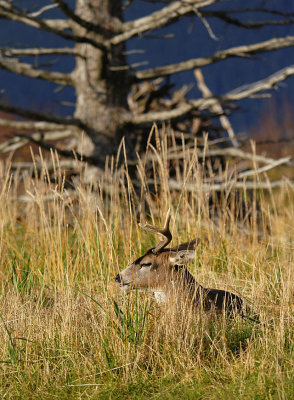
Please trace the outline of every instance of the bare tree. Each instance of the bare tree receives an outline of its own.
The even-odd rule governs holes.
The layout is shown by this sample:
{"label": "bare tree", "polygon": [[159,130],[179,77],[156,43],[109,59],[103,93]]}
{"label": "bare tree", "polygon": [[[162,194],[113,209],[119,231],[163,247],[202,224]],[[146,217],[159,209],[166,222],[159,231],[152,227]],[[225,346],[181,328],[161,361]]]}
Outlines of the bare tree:
{"label": "bare tree", "polygon": [[[16,137],[1,146],[1,151],[7,151],[25,145],[29,140],[50,149],[50,140],[59,140],[71,136],[75,138],[75,156],[71,150],[62,150],[56,145],[57,151],[66,156],[82,157],[96,166],[105,162],[105,156],[115,152],[122,137],[126,137],[126,145],[129,156],[132,157],[138,149],[138,139],[144,139],[143,132],[148,130],[154,121],[168,121],[180,131],[187,122],[193,128],[193,119],[197,126],[194,133],[212,117],[223,117],[232,110],[232,104],[242,99],[255,96],[260,93],[274,88],[281,82],[294,73],[294,66],[290,66],[260,81],[241,86],[219,97],[213,95],[205,85],[201,72],[194,71],[204,98],[186,100],[187,87],[172,92],[167,77],[185,70],[192,70],[235,57],[249,58],[261,53],[274,51],[294,45],[294,36],[276,37],[249,45],[244,44],[216,52],[207,57],[194,58],[170,65],[138,70],[126,62],[126,41],[175,23],[180,19],[188,16],[201,19],[209,34],[213,37],[213,31],[210,24],[210,18],[216,18],[244,29],[257,29],[267,25],[271,26],[292,24],[294,20],[293,14],[267,8],[215,9],[223,0],[200,0],[166,1],[160,10],[132,21],[123,21],[123,9],[133,1],[111,0],[76,0],[74,9],[64,0],[55,0],[35,11],[21,8],[15,0],[0,0],[0,18],[21,23],[42,31],[47,31],[72,42],[72,47],[56,48],[16,48],[6,47],[0,48],[0,67],[16,74],[32,78],[45,80],[61,86],[74,86],[76,95],[75,111],[70,119],[0,103],[0,110],[22,117],[22,121],[0,118],[0,126],[26,132],[22,137]],[[75,60],[75,69],[70,73],[64,73],[25,62],[23,58],[28,57],[57,56],[72,56]],[[226,117],[220,120],[223,129],[227,131],[234,147],[239,146],[233,131]],[[64,19],[48,19],[45,14],[54,7],[59,8],[64,15]],[[249,18],[253,13],[267,17],[262,20]],[[82,137],[85,143],[82,147]]]}

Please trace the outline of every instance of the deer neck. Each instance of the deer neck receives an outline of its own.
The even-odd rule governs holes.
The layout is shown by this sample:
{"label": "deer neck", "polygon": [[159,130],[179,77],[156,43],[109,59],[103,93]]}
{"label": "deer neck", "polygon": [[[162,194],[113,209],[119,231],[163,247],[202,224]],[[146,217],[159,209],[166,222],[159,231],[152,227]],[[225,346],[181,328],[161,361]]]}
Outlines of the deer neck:
{"label": "deer neck", "polygon": [[195,279],[185,267],[176,265],[168,279],[163,286],[153,291],[154,296],[156,301],[160,304],[164,304],[170,299],[181,299],[185,301],[185,302],[190,299],[194,303],[198,292],[204,290],[204,289]]}
{"label": "deer neck", "polygon": [[154,290],[153,292],[155,299],[158,304],[163,304],[167,302],[167,298],[166,291],[162,290]]}

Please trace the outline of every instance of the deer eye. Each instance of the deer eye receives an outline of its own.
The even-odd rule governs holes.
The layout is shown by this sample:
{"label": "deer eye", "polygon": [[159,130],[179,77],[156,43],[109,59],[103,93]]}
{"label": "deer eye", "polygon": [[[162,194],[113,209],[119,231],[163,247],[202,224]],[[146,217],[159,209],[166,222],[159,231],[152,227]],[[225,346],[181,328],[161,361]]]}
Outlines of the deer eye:
{"label": "deer eye", "polygon": [[141,264],[141,268],[147,267],[151,267],[152,265],[152,263],[143,263],[145,264]]}

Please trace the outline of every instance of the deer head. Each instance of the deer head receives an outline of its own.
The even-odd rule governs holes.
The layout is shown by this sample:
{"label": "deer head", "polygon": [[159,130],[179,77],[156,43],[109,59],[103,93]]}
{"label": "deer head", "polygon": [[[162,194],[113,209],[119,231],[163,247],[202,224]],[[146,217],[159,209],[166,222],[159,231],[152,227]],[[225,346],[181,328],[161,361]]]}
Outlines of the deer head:
{"label": "deer head", "polygon": [[195,249],[200,240],[196,239],[172,248],[166,248],[172,239],[172,236],[169,228],[170,216],[170,209],[167,214],[165,224],[163,228],[158,227],[146,223],[140,225],[144,230],[157,234],[161,234],[164,238],[155,248],[151,248],[142,256],[137,259],[118,274],[115,279],[122,289],[150,289],[155,291],[160,290],[165,291],[171,284],[176,276],[189,276],[193,279],[184,266],[195,257]]}

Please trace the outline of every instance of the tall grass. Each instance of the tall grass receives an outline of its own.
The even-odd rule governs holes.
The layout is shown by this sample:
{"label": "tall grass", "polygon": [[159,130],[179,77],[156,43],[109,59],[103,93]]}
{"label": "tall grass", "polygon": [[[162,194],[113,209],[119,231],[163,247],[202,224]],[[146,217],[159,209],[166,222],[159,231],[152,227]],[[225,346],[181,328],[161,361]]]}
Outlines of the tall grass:
{"label": "tall grass", "polygon": [[[274,192],[256,190],[248,194],[245,189],[238,196],[231,187],[218,195],[201,191],[201,185],[211,177],[197,157],[197,151],[188,151],[183,166],[176,161],[167,161],[168,142],[165,135],[155,130],[156,146],[149,145],[149,152],[154,158],[152,170],[143,160],[138,167],[139,180],[134,188],[126,167],[119,167],[115,160],[109,161],[99,179],[91,185],[82,184],[79,178],[69,187],[64,173],[58,166],[58,158],[52,153],[50,162],[55,165],[55,179],[50,179],[46,162],[41,159],[41,169],[26,173],[11,173],[9,165],[1,164],[0,209],[1,298],[0,307],[0,398],[61,398],[91,398],[95,399],[128,398],[243,399],[294,398],[293,257],[294,215],[293,189],[285,184],[284,188]],[[156,238],[140,231],[136,222],[139,217],[161,224],[170,205],[173,216],[171,226],[174,244],[197,237],[203,238],[195,260],[188,268],[203,286],[230,290],[242,296],[250,307],[260,314],[261,325],[240,319],[232,321],[210,320],[194,311],[155,305],[151,292],[120,293],[114,282],[114,276],[132,260],[155,244]],[[177,182],[183,182],[182,191],[170,191],[168,184],[171,167]],[[193,194],[186,190],[188,182],[198,186],[199,192]],[[221,172],[225,180],[230,178],[228,168]],[[212,210],[209,195],[216,206]],[[80,166],[81,177],[87,172]],[[123,145],[120,156],[124,158]]]}

